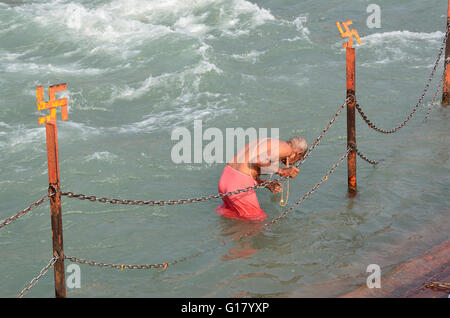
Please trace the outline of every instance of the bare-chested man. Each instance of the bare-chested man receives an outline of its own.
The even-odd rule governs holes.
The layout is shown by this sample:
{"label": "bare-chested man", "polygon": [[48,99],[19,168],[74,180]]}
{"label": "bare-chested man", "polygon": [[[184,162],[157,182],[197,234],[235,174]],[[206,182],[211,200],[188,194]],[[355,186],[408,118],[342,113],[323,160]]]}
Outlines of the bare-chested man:
{"label": "bare-chested man", "polygon": [[[269,138],[259,139],[248,144],[232,159],[228,162],[222,174],[219,184],[219,193],[224,193],[252,186],[267,181],[259,178],[261,174],[275,173],[281,176],[288,176],[291,178],[295,178],[299,172],[298,168],[292,166],[288,168],[280,168],[278,163],[282,162],[292,164],[303,158],[307,150],[307,143],[303,138],[298,136],[285,141]],[[224,203],[216,208],[217,213],[225,217],[232,218],[255,221],[262,221],[266,218],[266,214],[260,207],[255,191],[253,190],[222,198]],[[265,187],[273,193],[278,193],[281,189],[281,183],[275,183]]]}

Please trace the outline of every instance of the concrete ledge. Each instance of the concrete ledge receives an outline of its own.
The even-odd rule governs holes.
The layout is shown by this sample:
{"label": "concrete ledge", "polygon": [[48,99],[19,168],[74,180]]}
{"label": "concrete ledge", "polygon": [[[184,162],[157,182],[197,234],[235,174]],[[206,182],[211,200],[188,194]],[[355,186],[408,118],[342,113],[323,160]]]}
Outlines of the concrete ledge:
{"label": "concrete ledge", "polygon": [[406,262],[398,266],[389,274],[381,278],[381,288],[368,289],[366,285],[339,297],[348,298],[361,298],[390,297],[401,298],[405,297],[412,298],[447,298],[449,293],[425,288],[424,285],[434,282],[450,283],[450,239],[447,240],[434,247],[421,255]]}

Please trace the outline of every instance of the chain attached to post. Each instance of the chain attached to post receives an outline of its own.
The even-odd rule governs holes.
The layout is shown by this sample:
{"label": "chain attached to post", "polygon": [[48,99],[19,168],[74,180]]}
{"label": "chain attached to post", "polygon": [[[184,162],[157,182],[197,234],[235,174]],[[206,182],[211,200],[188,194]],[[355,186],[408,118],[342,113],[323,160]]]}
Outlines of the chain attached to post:
{"label": "chain attached to post", "polygon": [[14,215],[3,220],[0,224],[0,228],[2,228],[16,220],[29,212],[37,207],[41,204],[49,200],[51,196],[55,195],[54,194],[50,195],[46,194],[40,199],[36,201],[31,204],[26,208],[20,211]]}
{"label": "chain attached to post", "polygon": [[[422,103],[425,96],[429,89],[431,83],[435,75],[438,66],[442,56],[446,41],[449,35],[449,31],[448,28],[445,37],[443,43],[441,47],[437,58],[435,62],[429,78],[425,87],[418,101],[411,112],[403,122],[395,128],[387,130],[379,128],[371,121],[367,117],[363,111],[358,103],[355,104],[356,108],[363,119],[369,127],[380,133],[387,134],[391,134],[395,133],[406,125],[416,113]],[[445,62],[445,67],[447,64],[447,59]]]}
{"label": "chain attached to post", "polygon": [[35,286],[41,277],[45,275],[50,268],[55,264],[58,259],[58,256],[55,255],[45,267],[41,269],[40,273],[32,280],[30,282],[18,295],[17,298],[21,298],[28,293],[31,288]]}

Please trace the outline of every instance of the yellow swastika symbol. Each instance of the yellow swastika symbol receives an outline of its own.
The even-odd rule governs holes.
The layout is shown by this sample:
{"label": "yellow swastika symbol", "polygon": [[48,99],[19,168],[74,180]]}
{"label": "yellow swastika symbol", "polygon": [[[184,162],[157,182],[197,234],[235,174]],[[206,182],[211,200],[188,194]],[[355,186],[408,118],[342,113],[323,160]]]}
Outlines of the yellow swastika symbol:
{"label": "yellow swastika symbol", "polygon": [[55,99],[55,93],[59,91],[67,90],[67,86],[65,83],[63,84],[54,85],[49,87],[49,101],[45,103],[43,96],[44,94],[42,85],[36,88],[37,104],[37,109],[39,110],[50,109],[50,114],[46,116],[40,117],[38,119],[38,123],[41,124],[49,122],[56,122],[56,108],[61,106],[61,118],[63,121],[68,119],[67,106],[67,98]]}
{"label": "yellow swastika symbol", "polygon": [[356,29],[350,30],[347,26],[352,24],[352,20],[348,20],[344,22],[342,22],[342,24],[345,29],[345,33],[343,30],[339,22],[335,22],[338,28],[342,38],[344,38],[348,37],[349,41],[345,43],[344,43],[343,47],[346,48],[352,48],[353,46],[353,37],[354,35],[356,39],[359,44],[363,44],[362,43]]}

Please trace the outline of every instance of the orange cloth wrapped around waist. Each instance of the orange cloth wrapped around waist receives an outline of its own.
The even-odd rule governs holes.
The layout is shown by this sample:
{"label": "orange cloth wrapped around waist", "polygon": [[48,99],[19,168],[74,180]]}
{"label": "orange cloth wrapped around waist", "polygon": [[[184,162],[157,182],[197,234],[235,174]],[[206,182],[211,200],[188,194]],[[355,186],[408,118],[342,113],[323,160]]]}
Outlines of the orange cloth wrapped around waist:
{"label": "orange cloth wrapped around waist", "polygon": [[[250,191],[234,194],[230,196],[222,198],[224,203],[215,208],[218,214],[225,217],[246,220],[257,221],[261,221],[265,220],[266,216],[265,212],[260,207],[256,194],[254,190],[250,190]],[[248,187],[251,187],[257,184],[257,183],[252,177],[234,169],[228,165],[226,165],[221,176],[219,183],[219,191],[222,195],[227,192],[234,191]]]}

